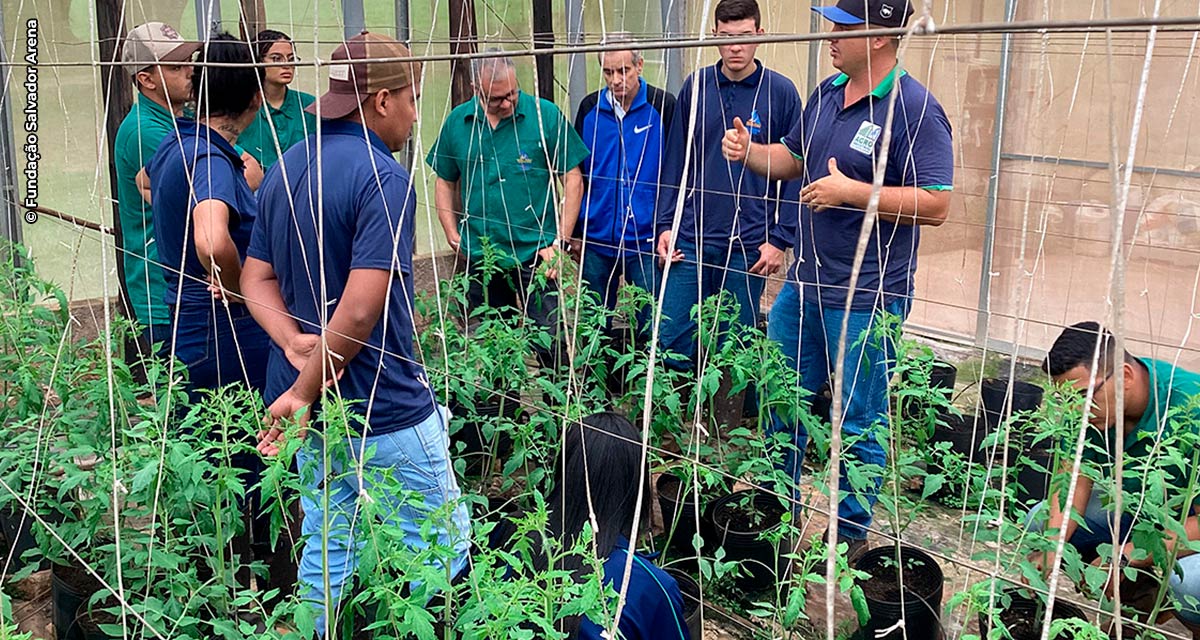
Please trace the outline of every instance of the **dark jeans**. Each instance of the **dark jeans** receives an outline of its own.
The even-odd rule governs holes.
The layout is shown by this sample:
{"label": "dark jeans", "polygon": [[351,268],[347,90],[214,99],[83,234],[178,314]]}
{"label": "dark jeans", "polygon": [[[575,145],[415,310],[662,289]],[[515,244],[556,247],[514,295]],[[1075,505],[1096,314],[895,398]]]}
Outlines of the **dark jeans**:
{"label": "dark jeans", "polygon": [[[631,249],[620,255],[606,255],[589,249],[584,255],[581,266],[582,276],[588,287],[599,295],[603,305],[609,309],[615,309],[618,296],[618,286],[622,277],[626,283],[636,286],[648,292],[654,296],[658,295],[660,273],[656,263],[656,256],[650,252],[637,252]],[[638,334],[648,336],[653,309],[652,305],[645,305],[637,314]]]}
{"label": "dark jeans", "polygon": [[682,261],[670,265],[665,292],[662,302],[663,317],[660,338],[662,348],[682,356],[682,360],[664,360],[668,365],[678,369],[692,369],[698,348],[697,322],[691,317],[692,308],[702,300],[726,290],[740,305],[738,320],[744,327],[756,326],[759,305],[765,282],[763,277],[747,273],[749,267],[759,260],[758,248],[702,246],[702,260],[698,260],[697,247],[693,242],[679,241],[676,247],[685,255]]}
{"label": "dark jeans", "polygon": [[558,313],[558,293],[550,286],[534,285],[533,276],[541,261],[532,267],[524,265],[494,274],[485,287],[480,281],[481,275],[472,267],[468,268],[470,286],[468,292],[468,302],[472,309],[484,305],[499,309],[507,308],[524,313],[527,318],[546,330],[552,338],[552,349],[535,345],[534,350],[543,366],[554,367],[566,360],[561,339],[562,333]]}

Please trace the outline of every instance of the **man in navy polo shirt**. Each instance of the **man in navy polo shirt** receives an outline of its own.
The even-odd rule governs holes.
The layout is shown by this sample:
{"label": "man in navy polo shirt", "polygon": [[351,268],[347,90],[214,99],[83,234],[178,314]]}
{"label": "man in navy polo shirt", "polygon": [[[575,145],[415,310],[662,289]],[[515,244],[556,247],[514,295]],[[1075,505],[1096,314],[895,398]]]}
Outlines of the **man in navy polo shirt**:
{"label": "man in navy polo shirt", "polygon": [[[365,540],[353,538],[361,489],[404,534],[405,545],[422,550],[431,545],[421,530],[429,527],[441,548],[453,549],[456,555],[446,568],[456,575],[466,564],[470,528],[465,505],[458,504],[447,519],[433,513],[462,496],[449,462],[448,412],[437,404],[422,366],[415,360],[412,306],[416,197],[408,173],[391,155],[404,147],[416,117],[420,63],[364,61],[411,57],[408,48],[389,38],[364,32],[333,51],[329,91],[315,104],[324,118],[318,144],[292,146],[270,171],[260,192],[261,215],[253,234],[242,283],[253,313],[272,338],[266,397],[273,426],[262,434],[258,449],[269,456],[278,452],[279,420],[306,414],[333,382],[327,394],[338,393],[362,420],[361,434],[348,438],[350,451],[374,451],[362,464],[365,481],[361,488],[356,474],[337,461],[322,474],[323,443],[340,439],[334,431],[309,435],[296,460],[312,491],[302,496],[304,545],[299,570],[301,596],[318,604],[324,629],[324,612],[336,606],[355,568]],[[408,494],[421,494],[425,503],[381,490],[385,475],[399,480]]]}
{"label": "man in navy polo shirt", "polygon": [[[607,87],[584,97],[578,111],[574,125],[592,154],[581,166],[587,180],[581,215],[584,239],[581,250],[582,277],[608,308],[615,308],[619,278],[657,296],[658,290],[658,269],[655,263],[654,232],[662,150],[675,108],[674,96],[641,80],[644,59],[639,50],[603,51],[599,57]],[[639,332],[647,331],[651,308],[647,306],[638,313]],[[604,41],[610,44],[633,41],[629,32],[615,32]]]}
{"label": "man in navy polo shirt", "polygon": [[[739,44],[718,47],[721,60],[688,76],[679,92],[666,148],[675,150],[664,157],[663,184],[657,223],[657,253],[661,264],[671,261],[662,306],[664,318],[660,332],[662,348],[684,357],[684,362],[667,362],[678,368],[690,368],[697,351],[697,326],[691,315],[692,307],[705,298],[727,290],[740,305],[739,323],[754,327],[765,277],[781,268],[785,251],[792,245],[794,215],[779,215],[788,208],[785,196],[791,184],[771,181],[721,157],[721,139],[737,117],[750,124],[753,139],[761,143],[779,142],[801,114],[801,102],[792,81],[766,68],[753,56],[758,46]],[[720,0],[715,9],[715,36],[741,36],[763,34],[756,0]],[[695,130],[691,131],[690,116],[694,99],[696,103]],[[674,224],[677,207],[683,207],[677,229]],[[691,156],[684,174],[685,156]]]}
{"label": "man in navy polo shirt", "polygon": [[[852,543],[852,556],[864,548],[866,531],[887,459],[879,440],[887,426],[887,388],[893,351],[890,345],[859,337],[874,329],[884,313],[906,318],[911,300],[920,225],[938,226],[947,218],[953,179],[953,155],[950,124],[940,104],[917,80],[897,69],[896,38],[875,37],[830,39],[831,62],[841,73],[822,82],[813,93],[802,116],[780,144],[764,145],[751,140],[741,122],[728,132],[722,145],[726,157],[774,179],[804,178],[797,238],[798,259],[770,313],[768,330],[797,368],[803,388],[814,393],[828,380],[837,351],[847,301],[850,307],[844,369],[842,430],[848,442],[847,459],[875,482],[869,487],[851,487],[844,472],[840,477],[839,535]],[[813,9],[834,23],[834,33],[905,25],[913,12],[908,0],[840,0],[836,6]],[[893,91],[898,91],[877,218],[854,291],[849,291],[851,270],[874,179],[874,163],[883,143],[889,101]],[[808,435],[801,424],[785,424],[776,419],[772,428],[792,434],[799,455],[787,459],[788,470],[797,480]]]}

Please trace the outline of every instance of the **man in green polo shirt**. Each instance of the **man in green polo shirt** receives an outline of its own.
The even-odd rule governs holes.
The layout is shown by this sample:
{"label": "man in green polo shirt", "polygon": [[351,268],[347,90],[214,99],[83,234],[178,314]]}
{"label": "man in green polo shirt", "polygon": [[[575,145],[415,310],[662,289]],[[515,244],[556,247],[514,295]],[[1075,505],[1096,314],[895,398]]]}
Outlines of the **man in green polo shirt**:
{"label": "man in green polo shirt", "polygon": [[130,72],[138,93],[136,101],[118,129],[114,144],[114,162],[117,174],[117,193],[121,230],[126,287],[134,315],[142,327],[143,352],[169,336],[170,321],[164,300],[165,280],[157,258],[150,205],[143,199],[135,179],[165,138],[175,130],[175,118],[182,116],[185,102],[190,99],[193,68],[189,62],[201,44],[186,41],[170,26],[160,22],[151,22],[138,26],[129,32],[122,51],[122,62]]}
{"label": "man in green polo shirt", "polygon": [[[1054,492],[1046,502],[1050,512],[1043,528],[1031,513],[1031,528],[1044,530],[1053,538],[1064,525],[1067,539],[1085,560],[1107,565],[1112,557],[1098,557],[1098,546],[1112,541],[1112,491],[1118,437],[1123,441],[1124,456],[1122,484],[1125,491],[1120,530],[1123,546],[1120,566],[1149,570],[1163,549],[1136,548],[1130,533],[1135,517],[1154,517],[1160,515],[1140,502],[1143,498],[1163,502],[1171,512],[1192,505],[1182,525],[1190,541],[1200,540],[1200,521],[1197,516],[1195,489],[1190,482],[1192,455],[1200,437],[1200,376],[1166,361],[1135,357],[1126,352],[1117,352],[1115,337],[1096,322],[1081,322],[1066,328],[1055,342],[1041,366],[1057,384],[1066,384],[1084,394],[1091,388],[1092,399],[1083,455],[1084,472],[1076,480],[1070,519],[1065,518],[1063,491]],[[1167,553],[1177,551],[1177,566],[1168,576],[1177,618],[1192,631],[1200,634],[1200,555],[1194,555],[1186,544],[1177,544],[1176,532],[1164,529],[1161,539]],[[1122,600],[1147,611],[1159,590],[1152,580],[1122,584]],[[1117,434],[1116,388],[1124,386],[1123,433]],[[1063,443],[1068,456],[1060,473],[1070,476],[1075,441]],[[1034,559],[1047,569],[1053,564],[1036,553]],[[1103,490],[1093,490],[1096,476],[1105,480]],[[1146,485],[1142,478],[1151,476],[1157,479]]]}
{"label": "man in green polo shirt", "polygon": [[[554,267],[574,231],[584,190],[580,164],[590,153],[574,129],[553,102],[520,92],[515,68],[510,58],[497,57],[472,60],[473,83],[476,98],[451,110],[426,160],[436,174],[435,206],[448,242],[466,262],[471,284],[468,299],[473,307],[484,304],[523,308],[527,316],[557,335],[557,302],[553,293],[532,287],[534,271],[547,262],[549,278],[558,277]],[[485,290],[479,272],[485,238],[496,249],[501,271],[490,279]],[[563,204],[557,208],[555,178],[562,180]]]}

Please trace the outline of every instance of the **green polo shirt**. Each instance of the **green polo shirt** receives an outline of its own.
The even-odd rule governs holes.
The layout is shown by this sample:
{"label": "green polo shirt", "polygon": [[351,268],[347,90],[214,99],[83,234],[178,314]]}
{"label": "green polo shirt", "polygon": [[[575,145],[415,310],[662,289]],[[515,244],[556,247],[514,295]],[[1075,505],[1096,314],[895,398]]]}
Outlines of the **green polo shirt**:
{"label": "green polo shirt", "polygon": [[143,199],[136,185],[136,175],[150,161],[161,142],[175,130],[175,120],[170,112],[150,99],[140,95],[120,126],[115,138],[113,156],[116,170],[118,207],[121,227],[126,286],[136,319],[143,325],[166,324],[170,322],[164,299],[166,285],[162,269],[157,263],[151,208]]}
{"label": "green polo shirt", "polygon": [[531,264],[537,251],[553,243],[557,230],[554,179],[577,166],[590,154],[582,140],[557,107],[549,101],[521,92],[513,116],[502,120],[493,130],[478,100],[473,99],[453,109],[443,124],[438,139],[425,160],[439,177],[450,182],[458,182],[464,209],[459,225],[463,252],[474,261],[482,256],[481,238],[488,237],[501,253],[501,266],[508,268],[521,264]]}
{"label": "green polo shirt", "polygon": [[265,173],[278,159],[280,154],[277,150],[272,130],[278,136],[279,150],[285,151],[295,144],[303,140],[316,130],[316,116],[304,110],[316,100],[313,95],[294,90],[288,89],[279,108],[272,107],[264,102],[255,119],[238,138],[238,143],[259,162]]}
{"label": "green polo shirt", "polygon": [[[1142,472],[1147,468],[1158,468],[1165,471],[1169,485],[1175,489],[1185,489],[1191,464],[1190,450],[1194,443],[1185,441],[1176,445],[1189,448],[1179,453],[1183,455],[1182,466],[1176,456],[1162,450],[1152,451],[1159,438],[1159,431],[1164,415],[1166,420],[1162,436],[1167,437],[1185,430],[1200,437],[1200,375],[1175,366],[1168,362],[1150,359],[1139,359],[1147,368],[1150,376],[1151,396],[1149,405],[1133,431],[1126,436],[1124,444],[1125,465],[1123,483],[1126,492],[1142,492]],[[1112,477],[1116,453],[1115,427],[1103,433],[1089,426],[1083,459],[1101,467],[1108,477]]]}

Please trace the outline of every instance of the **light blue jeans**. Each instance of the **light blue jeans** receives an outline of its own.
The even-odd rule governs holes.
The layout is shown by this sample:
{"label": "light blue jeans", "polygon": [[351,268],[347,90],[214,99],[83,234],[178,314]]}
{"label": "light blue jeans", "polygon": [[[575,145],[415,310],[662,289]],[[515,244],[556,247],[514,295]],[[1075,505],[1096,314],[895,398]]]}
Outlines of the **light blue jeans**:
{"label": "light blue jeans", "polygon": [[[383,507],[385,523],[402,529],[405,543],[413,549],[427,549],[431,542],[420,533],[432,513],[447,503],[456,501],[462,496],[449,460],[448,409],[438,406],[428,419],[410,428],[376,436],[349,439],[350,456],[375,451],[363,464],[362,488],[365,496]],[[318,607],[317,629],[324,634],[326,603],[337,606],[357,566],[358,557],[366,542],[362,534],[359,482],[355,473],[356,458],[345,464],[331,460],[330,474],[323,467],[322,441],[310,432],[306,445],[297,453],[297,462],[303,480],[311,491],[302,497],[304,546],[299,565],[300,595]],[[451,576],[458,574],[467,564],[470,541],[470,525],[466,505],[460,503],[455,508],[449,522],[434,525],[438,545],[455,549],[456,555],[449,569]],[[424,505],[415,505],[410,496],[397,495],[386,489],[395,487],[396,481],[401,484],[404,493],[416,491],[424,496]],[[327,546],[328,566],[322,560],[322,545]],[[328,499],[329,514],[322,512],[322,499]],[[327,569],[329,591],[324,590]],[[393,480],[384,482],[389,473]]]}
{"label": "light blue jeans", "polygon": [[[1190,624],[1200,624],[1200,553],[1177,558],[1177,568],[1169,575],[1169,587],[1178,618]],[[1095,557],[1098,545],[1112,542],[1110,514],[1104,507],[1098,491],[1093,492],[1083,514],[1084,522],[1077,526],[1068,542],[1078,550],[1086,562]],[[1037,517],[1039,513],[1048,508],[1044,500],[1030,510],[1026,520],[1027,528],[1033,532],[1041,532],[1045,524],[1044,519]],[[1132,526],[1132,516],[1124,515],[1121,525],[1121,537],[1127,536]]]}
{"label": "light blue jeans", "polygon": [[[886,453],[880,441],[888,426],[888,383],[894,358],[894,347],[889,340],[881,343],[869,334],[882,317],[878,311],[851,311],[848,324],[844,368],[842,433],[847,445],[839,474],[839,537],[857,540],[865,539],[887,461]],[[845,307],[825,305],[803,299],[796,283],[788,282],[783,286],[769,313],[768,337],[778,343],[787,360],[798,372],[801,387],[815,395],[828,380],[837,352]],[[782,467],[798,488],[805,449],[810,436],[802,422],[788,423],[776,415],[771,415],[771,434],[783,432],[789,435],[795,448],[784,453]],[[885,307],[885,311],[903,318],[907,315],[907,305],[900,300]],[[867,486],[852,486],[846,464],[853,465],[866,481]],[[801,499],[797,488],[795,500]]]}

